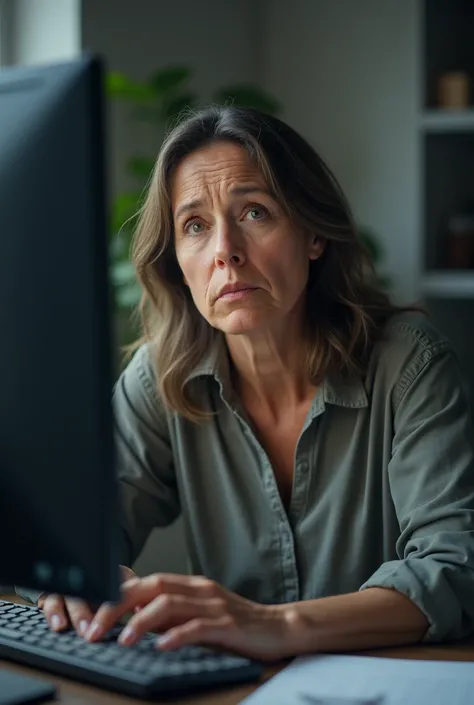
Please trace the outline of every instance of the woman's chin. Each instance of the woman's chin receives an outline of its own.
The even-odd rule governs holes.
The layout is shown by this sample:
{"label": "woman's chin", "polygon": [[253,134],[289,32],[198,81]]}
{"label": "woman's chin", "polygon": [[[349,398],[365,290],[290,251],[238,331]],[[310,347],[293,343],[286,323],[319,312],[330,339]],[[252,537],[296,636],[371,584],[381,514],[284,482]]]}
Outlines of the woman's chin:
{"label": "woman's chin", "polygon": [[240,309],[232,312],[218,321],[216,327],[226,334],[235,335],[250,333],[264,327],[268,322],[268,312]]}

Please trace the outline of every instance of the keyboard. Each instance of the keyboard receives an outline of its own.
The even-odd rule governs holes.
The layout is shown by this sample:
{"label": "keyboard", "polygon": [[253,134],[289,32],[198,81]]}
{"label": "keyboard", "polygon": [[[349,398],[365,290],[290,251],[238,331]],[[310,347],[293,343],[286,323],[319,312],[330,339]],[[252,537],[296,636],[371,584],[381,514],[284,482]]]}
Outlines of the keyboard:
{"label": "keyboard", "polygon": [[114,627],[101,642],[88,643],[72,630],[57,633],[51,631],[41,610],[0,600],[0,657],[138,698],[151,698],[167,695],[195,692],[199,690],[257,680],[263,671],[263,664],[235,655],[202,647],[183,647],[174,651],[162,652],[156,649],[157,634],[147,634],[132,647],[122,646],[116,641],[122,627]]}

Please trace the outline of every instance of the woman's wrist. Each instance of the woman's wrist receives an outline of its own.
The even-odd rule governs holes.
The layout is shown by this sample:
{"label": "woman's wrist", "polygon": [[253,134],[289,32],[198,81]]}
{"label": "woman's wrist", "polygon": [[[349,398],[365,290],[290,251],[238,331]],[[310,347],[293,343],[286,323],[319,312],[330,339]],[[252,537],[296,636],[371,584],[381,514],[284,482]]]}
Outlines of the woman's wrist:
{"label": "woman's wrist", "polygon": [[279,605],[287,636],[289,655],[295,655],[328,651],[354,650],[415,643],[420,641],[429,625],[427,619],[421,612],[407,597],[393,590],[382,588],[369,588],[361,592]]}
{"label": "woman's wrist", "polygon": [[308,605],[312,614],[315,615],[319,608],[317,599],[305,602],[289,603],[276,606],[276,618],[281,623],[282,635],[282,639],[286,653],[281,658],[291,658],[306,653],[319,651],[318,644],[318,631],[316,627],[317,620],[308,618]]}

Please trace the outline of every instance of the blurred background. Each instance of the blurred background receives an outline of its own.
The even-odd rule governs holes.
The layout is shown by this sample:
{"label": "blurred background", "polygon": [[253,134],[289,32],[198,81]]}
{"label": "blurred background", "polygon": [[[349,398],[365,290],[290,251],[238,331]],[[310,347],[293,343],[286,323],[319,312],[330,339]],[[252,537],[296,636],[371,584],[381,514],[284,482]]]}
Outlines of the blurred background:
{"label": "blurred background", "polygon": [[[474,398],[474,63],[474,2],[468,0],[165,0],[0,0],[0,65],[31,64],[74,58],[87,49],[105,58],[108,70],[111,275],[115,286],[117,330],[120,342],[134,336],[130,315],[138,296],[127,255],[133,214],[165,130],[180,108],[230,100],[262,108],[283,118],[313,144],[329,164],[349,198],[362,236],[371,252],[380,276],[396,301],[424,303],[438,325],[457,345],[469,397]],[[157,570],[186,571],[186,553],[179,521],[176,526],[152,536],[136,567],[140,574]]]}

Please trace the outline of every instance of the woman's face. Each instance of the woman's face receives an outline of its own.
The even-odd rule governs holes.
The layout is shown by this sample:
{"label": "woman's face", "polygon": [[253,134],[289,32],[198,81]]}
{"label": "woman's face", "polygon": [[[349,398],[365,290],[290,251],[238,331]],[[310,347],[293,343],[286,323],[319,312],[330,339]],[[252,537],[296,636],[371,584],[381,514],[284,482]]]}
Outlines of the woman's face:
{"label": "woman's face", "polygon": [[[191,154],[183,160],[175,171],[171,186],[171,195],[177,259],[196,306],[209,324],[227,334],[248,333],[285,320],[298,309],[307,284],[310,260],[319,257],[323,249],[323,242],[308,234],[298,231],[270,192],[263,176],[253,163],[244,148],[232,142],[217,142]],[[229,286],[235,290],[226,293],[223,288]]]}

